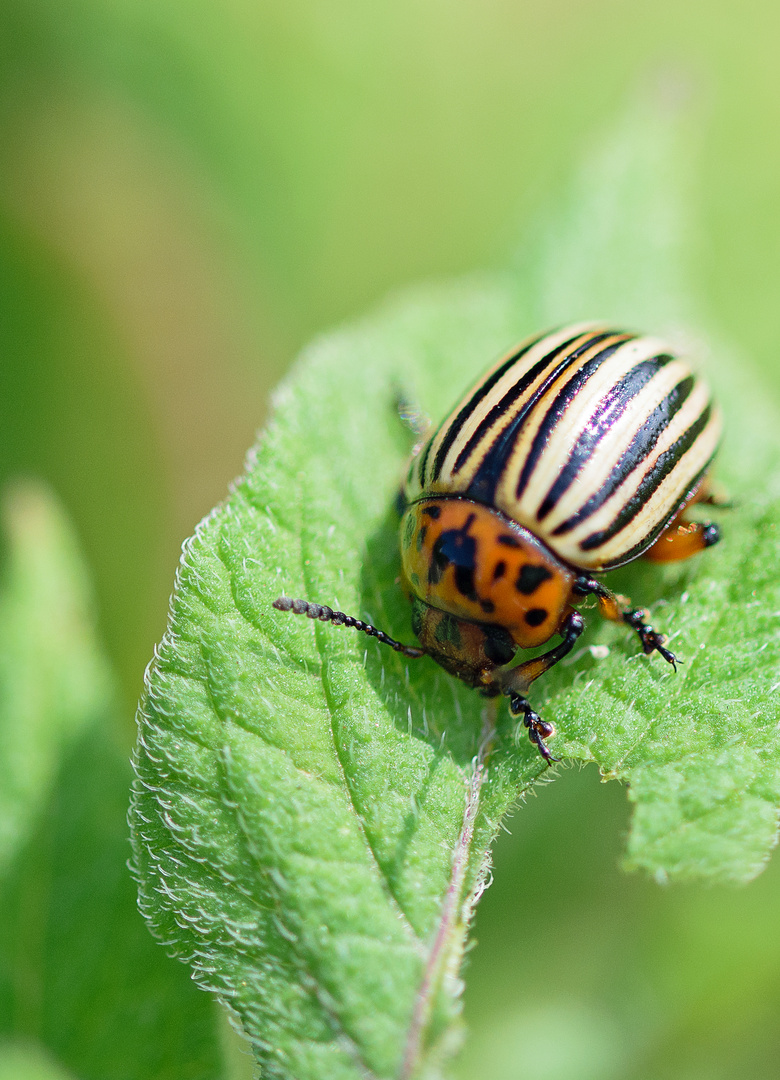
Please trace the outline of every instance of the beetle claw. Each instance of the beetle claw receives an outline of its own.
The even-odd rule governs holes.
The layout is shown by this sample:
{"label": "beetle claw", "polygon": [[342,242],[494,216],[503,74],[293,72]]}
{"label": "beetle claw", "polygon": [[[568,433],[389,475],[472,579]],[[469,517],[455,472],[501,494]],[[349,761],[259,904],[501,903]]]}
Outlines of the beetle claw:
{"label": "beetle claw", "polygon": [[645,620],[648,616],[648,612],[644,608],[623,612],[622,619],[637,632],[645,655],[649,655],[656,651],[677,671],[677,663],[681,662],[676,655],[665,647],[666,636],[655,631]]}
{"label": "beetle claw", "polygon": [[528,729],[530,741],[535,745],[548,766],[561,760],[551,754],[545,740],[552,737],[557,733],[553,724],[542,719],[533,709],[526,699],[515,693],[508,692],[511,715],[522,716],[524,725]]}

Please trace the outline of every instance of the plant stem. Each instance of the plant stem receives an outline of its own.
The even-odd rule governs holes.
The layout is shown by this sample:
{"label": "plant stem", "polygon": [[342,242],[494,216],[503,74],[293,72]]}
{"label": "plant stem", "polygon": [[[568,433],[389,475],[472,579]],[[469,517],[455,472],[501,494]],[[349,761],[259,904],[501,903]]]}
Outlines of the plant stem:
{"label": "plant stem", "polygon": [[455,850],[449,884],[443,901],[439,923],[413,1009],[398,1080],[412,1080],[417,1066],[424,1029],[429,1019],[434,994],[451,939],[453,930],[462,908],[462,893],[479,805],[480,792],[487,774],[487,760],[492,749],[497,709],[494,702],[488,702],[485,709],[482,734],[466,798],[462,825]]}

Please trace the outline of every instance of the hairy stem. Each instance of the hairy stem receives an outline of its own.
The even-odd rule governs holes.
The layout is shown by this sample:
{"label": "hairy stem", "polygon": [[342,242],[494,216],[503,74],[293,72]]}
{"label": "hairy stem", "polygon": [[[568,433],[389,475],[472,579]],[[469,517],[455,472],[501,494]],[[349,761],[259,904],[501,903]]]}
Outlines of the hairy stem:
{"label": "hairy stem", "polygon": [[462,891],[469,859],[482,786],[487,775],[487,760],[492,749],[496,711],[495,702],[489,702],[486,706],[479,748],[466,797],[463,820],[454,855],[450,879],[443,903],[439,923],[413,1009],[398,1080],[412,1080],[418,1063],[423,1034],[429,1019],[435,991],[451,940],[452,932],[462,909]]}

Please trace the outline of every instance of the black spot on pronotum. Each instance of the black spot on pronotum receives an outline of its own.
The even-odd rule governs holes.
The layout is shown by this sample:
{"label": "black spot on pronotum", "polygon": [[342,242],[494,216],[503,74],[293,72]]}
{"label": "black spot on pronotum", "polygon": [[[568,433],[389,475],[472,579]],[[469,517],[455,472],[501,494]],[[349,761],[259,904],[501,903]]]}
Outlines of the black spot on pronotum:
{"label": "black spot on pronotum", "polygon": [[475,539],[468,535],[468,530],[473,522],[475,515],[470,515],[462,529],[452,529],[443,531],[433,545],[429,575],[429,580],[433,585],[438,584],[448,566],[453,565],[455,572],[455,586],[461,594],[472,600],[476,599],[474,576],[476,565],[477,543]]}
{"label": "black spot on pronotum", "polygon": [[539,587],[542,584],[553,576],[551,572],[543,566],[539,565],[525,564],[522,567],[518,576],[515,587],[522,595],[532,595]]}
{"label": "black spot on pronotum", "polygon": [[473,600],[477,600],[474,578],[474,568],[466,566],[455,566],[455,585],[459,592],[468,599]]}
{"label": "black spot on pronotum", "polygon": [[527,612],[524,618],[526,623],[532,627],[537,627],[543,624],[548,617],[548,611],[541,608],[533,608]]}

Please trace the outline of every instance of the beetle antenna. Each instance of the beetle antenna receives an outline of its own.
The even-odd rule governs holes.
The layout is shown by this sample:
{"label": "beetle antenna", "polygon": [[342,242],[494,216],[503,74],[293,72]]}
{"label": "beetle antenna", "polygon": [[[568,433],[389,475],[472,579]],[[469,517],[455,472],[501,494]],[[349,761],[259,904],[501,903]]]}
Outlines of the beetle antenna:
{"label": "beetle antenna", "polygon": [[372,625],[324,605],[309,602],[302,599],[294,599],[283,596],[274,601],[272,605],[276,610],[304,615],[311,619],[346,626],[363,632],[409,658],[418,658],[426,655],[425,650],[403,644]]}

